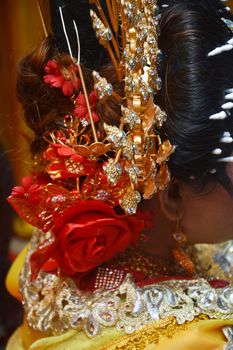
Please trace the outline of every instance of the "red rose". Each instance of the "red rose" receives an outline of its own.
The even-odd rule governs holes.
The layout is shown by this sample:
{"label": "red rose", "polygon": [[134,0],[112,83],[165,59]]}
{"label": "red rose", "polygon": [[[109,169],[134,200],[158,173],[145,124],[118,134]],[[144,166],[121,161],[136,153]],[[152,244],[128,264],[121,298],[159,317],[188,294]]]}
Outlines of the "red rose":
{"label": "red rose", "polygon": [[144,221],[135,215],[129,216],[117,215],[112,207],[102,202],[95,200],[80,201],[65,211],[61,218],[57,220],[53,231],[55,239],[53,243],[37,250],[31,257],[32,276],[35,276],[42,266],[45,271],[53,270],[55,266],[60,268],[64,272],[69,275],[86,272],[111,259],[119,253],[124,251],[131,245],[136,243],[144,226]]}

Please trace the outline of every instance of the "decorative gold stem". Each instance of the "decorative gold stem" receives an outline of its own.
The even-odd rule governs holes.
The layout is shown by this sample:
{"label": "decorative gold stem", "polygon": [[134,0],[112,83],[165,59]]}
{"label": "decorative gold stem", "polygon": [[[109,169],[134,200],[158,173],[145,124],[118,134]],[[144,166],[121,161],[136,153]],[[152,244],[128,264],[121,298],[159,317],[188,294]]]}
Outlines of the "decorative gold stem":
{"label": "decorative gold stem", "polygon": [[[99,0],[94,0],[94,2],[97,8],[101,19],[103,23],[106,28],[110,28],[111,29],[105,15],[103,10],[100,4]],[[120,54],[116,40],[113,34],[111,39],[116,55],[118,60],[120,60]],[[109,14],[111,20],[112,22],[111,14],[112,16],[112,10]]]}
{"label": "decorative gold stem", "polygon": [[109,43],[105,45],[105,49],[106,48],[108,52],[112,62],[114,66],[114,70],[115,69],[119,82],[122,79],[120,71],[119,66],[116,59],[111,47]]}
{"label": "decorative gold stem", "polygon": [[44,16],[42,10],[41,5],[39,0],[37,0],[37,5],[39,13],[39,14],[41,21],[45,37],[47,38],[48,36],[48,31],[45,23]]}
{"label": "decorative gold stem", "polygon": [[[113,30],[116,36],[117,36],[118,30],[118,17],[114,16],[113,12],[113,8],[111,2],[110,4],[110,0],[106,0],[107,7]],[[115,52],[117,56],[118,60],[120,60],[120,54],[118,46],[116,40],[114,36],[112,36],[112,42]],[[117,11],[115,10],[114,12],[116,13]],[[114,4],[115,6],[117,5],[115,4]],[[109,28],[109,25],[108,26]]]}
{"label": "decorative gold stem", "polygon": [[122,102],[123,102],[124,99],[117,93],[114,91],[113,90],[112,95],[117,101]]}
{"label": "decorative gold stem", "polygon": [[79,194],[80,192],[80,180],[78,176],[76,179],[76,188],[78,192]]}
{"label": "decorative gold stem", "polygon": [[80,65],[77,65],[79,70],[79,74],[81,81],[82,86],[85,98],[86,103],[89,116],[91,125],[91,127],[95,143],[96,142],[98,142],[98,139],[96,131],[95,126],[93,119],[90,105],[87,91],[83,75],[82,69]]}
{"label": "decorative gold stem", "polygon": [[117,5],[115,0],[111,1],[112,0],[106,0],[106,2],[110,19],[111,20],[112,28],[115,33],[117,33],[119,28],[118,23]]}
{"label": "decorative gold stem", "polygon": [[120,5],[120,11],[122,24],[121,26],[121,30],[122,42],[123,50],[126,46],[126,38],[127,24],[125,16],[124,11],[121,4]]}
{"label": "decorative gold stem", "polygon": [[[118,162],[121,156],[123,150],[124,149],[120,148],[117,153],[116,157],[114,161],[115,164]],[[122,117],[121,120],[119,127],[119,130],[123,130],[124,125],[124,121]]]}
{"label": "decorative gold stem", "polygon": [[118,5],[116,0],[112,0],[111,3],[112,1],[112,10],[114,21],[114,30],[117,34],[119,30],[119,20],[118,9]]}
{"label": "decorative gold stem", "polygon": [[122,152],[122,148],[118,150],[116,157],[114,161],[115,164],[118,163],[119,160],[121,156]]}

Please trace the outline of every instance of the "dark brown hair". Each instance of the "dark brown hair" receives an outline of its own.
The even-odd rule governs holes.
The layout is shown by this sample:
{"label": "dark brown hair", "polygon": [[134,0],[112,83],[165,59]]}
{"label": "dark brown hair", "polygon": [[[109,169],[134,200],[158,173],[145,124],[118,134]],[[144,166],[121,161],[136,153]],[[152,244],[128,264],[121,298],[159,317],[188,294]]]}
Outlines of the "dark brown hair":
{"label": "dark brown hair", "polygon": [[[23,107],[24,111],[25,120],[30,129],[35,132],[35,138],[32,142],[31,146],[31,150],[33,154],[41,152],[47,144],[44,139],[44,135],[49,132],[60,128],[65,115],[73,112],[74,106],[70,98],[63,95],[61,89],[52,88],[44,82],[45,70],[46,63],[51,59],[54,58],[61,68],[67,67],[74,62],[68,54],[60,54],[57,49],[53,37],[51,36],[42,41],[41,45],[35,50],[20,61],[18,66],[17,79],[17,96]],[[106,122],[111,124],[115,124],[119,123],[120,110],[120,106],[111,96],[106,103],[97,103],[96,110],[97,114]],[[106,79],[114,85],[114,90],[122,95],[122,86],[118,82],[113,68],[110,64],[103,66],[99,71]],[[89,68],[83,67],[84,77],[88,92],[93,91],[93,80],[91,76],[92,72]]]}

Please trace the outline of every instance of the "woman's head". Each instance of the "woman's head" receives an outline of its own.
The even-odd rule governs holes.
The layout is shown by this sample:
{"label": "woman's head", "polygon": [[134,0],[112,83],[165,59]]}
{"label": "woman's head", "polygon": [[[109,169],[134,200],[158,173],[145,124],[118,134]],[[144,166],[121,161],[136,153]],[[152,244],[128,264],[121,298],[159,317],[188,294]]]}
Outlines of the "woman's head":
{"label": "woman's head", "polygon": [[213,180],[222,183],[227,189],[232,190],[226,171],[226,164],[218,161],[222,158],[230,156],[233,151],[233,142],[227,143],[230,139],[224,137],[233,133],[233,108],[227,111],[228,117],[222,120],[210,119],[210,116],[222,111],[222,105],[230,101],[225,99],[228,89],[233,88],[233,71],[232,67],[233,57],[233,49],[211,57],[207,54],[217,47],[224,45],[232,37],[232,33],[221,19],[223,14],[218,12],[212,1],[187,1],[173,1],[171,5],[162,16],[161,23],[161,34],[159,43],[162,50],[164,59],[161,71],[163,87],[157,101],[166,112],[168,117],[164,125],[164,131],[176,149],[170,161],[170,167],[173,177],[202,185]]}
{"label": "woman's head", "polygon": [[[172,182],[165,192],[160,196],[162,205],[169,220],[180,219],[182,226],[193,238],[204,223],[213,228],[210,221],[215,209],[209,205],[215,203],[217,207],[214,215],[226,221],[225,212],[229,216],[229,210],[233,211],[231,194],[233,179],[228,175],[231,166],[219,160],[232,154],[232,143],[224,142],[223,136],[231,137],[233,127],[231,109],[227,112],[229,116],[223,120],[211,120],[210,116],[220,111],[225,101],[226,90],[233,87],[233,72],[232,68],[233,50],[209,58],[208,53],[218,46],[225,44],[231,37],[231,32],[220,18],[230,16],[219,1],[165,1],[169,6],[165,8],[161,18],[159,44],[163,54],[163,60],[160,69],[163,85],[160,94],[156,97],[156,101],[167,114],[167,119],[163,129],[164,134],[176,148],[175,152],[170,159],[169,165],[171,172]],[[60,54],[53,39],[48,38],[41,47],[22,61],[19,71],[18,86],[18,96],[24,106],[27,123],[35,132],[36,137],[32,145],[32,149],[34,153],[41,151],[45,145],[44,133],[60,127],[64,114],[73,109],[70,100],[65,98],[58,89],[52,89],[43,82],[44,68],[47,61],[55,56],[61,65],[69,64],[69,59]],[[105,120],[115,120],[120,106],[110,101],[110,108],[108,104],[96,106],[101,110],[101,114]],[[99,67],[112,83],[113,69],[104,67],[105,57],[96,50],[97,59]],[[93,84],[89,78],[93,62],[86,61],[86,69],[85,76],[89,90],[93,89]],[[94,34],[84,31],[82,38],[88,35],[88,41],[90,48],[95,41]],[[177,213],[172,217],[167,209],[167,204],[172,205],[172,210]],[[204,214],[203,205],[209,213],[208,224]],[[199,220],[200,226],[196,225],[200,213],[204,215],[203,220]],[[219,195],[225,197],[218,207]],[[224,213],[219,212],[220,206],[225,208]],[[218,235],[221,230],[218,226]],[[228,225],[233,227],[233,222]],[[231,238],[229,233],[226,238]]]}
{"label": "woman's head", "polygon": [[[163,62],[161,68],[163,87],[157,101],[166,112],[167,119],[164,125],[164,131],[176,149],[170,160],[169,164],[173,180],[161,197],[162,206],[171,220],[179,220],[182,227],[187,233],[191,242],[213,242],[233,238],[233,222],[231,214],[233,210],[233,177],[232,172],[233,164],[221,161],[222,158],[229,157],[233,152],[232,134],[233,130],[233,109],[224,110],[221,106],[230,101],[225,98],[233,86],[233,49],[213,56],[207,54],[213,50],[225,44],[232,38],[232,33],[223,21],[221,17],[232,17],[219,1],[184,1],[170,1],[169,7],[163,13],[160,24],[161,34],[159,41],[163,54]],[[224,119],[213,119],[209,117],[221,111],[225,111],[228,116]]]}

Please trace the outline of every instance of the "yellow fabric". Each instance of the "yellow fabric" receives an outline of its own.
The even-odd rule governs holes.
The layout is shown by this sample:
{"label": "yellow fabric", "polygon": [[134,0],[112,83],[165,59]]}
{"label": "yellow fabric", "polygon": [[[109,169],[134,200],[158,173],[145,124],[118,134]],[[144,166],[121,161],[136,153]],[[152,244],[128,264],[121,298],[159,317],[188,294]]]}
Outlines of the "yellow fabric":
{"label": "yellow fabric", "polygon": [[[222,350],[226,342],[222,332],[222,326],[233,325],[233,319],[231,320],[201,320],[193,322],[186,326],[184,330],[178,328],[175,334],[160,335],[158,341],[152,339],[157,338],[156,332],[159,328],[157,324],[147,326],[131,335],[125,335],[121,332],[117,331],[113,328],[104,329],[101,334],[91,340],[82,332],[71,330],[64,334],[59,336],[49,336],[38,339],[41,335],[37,332],[31,331],[25,324],[15,332],[8,343],[6,350],[95,350],[171,350],[218,350]],[[160,327],[161,334],[166,333],[166,327]]]}
{"label": "yellow fabric", "polygon": [[31,225],[27,223],[19,217],[16,217],[13,222],[13,230],[16,235],[24,239],[30,239],[35,228]]}
{"label": "yellow fabric", "polygon": [[9,293],[14,297],[19,300],[21,300],[21,296],[19,292],[19,276],[24,264],[25,259],[28,251],[29,245],[30,244],[28,244],[15,259],[8,273],[6,280],[6,287]]}

